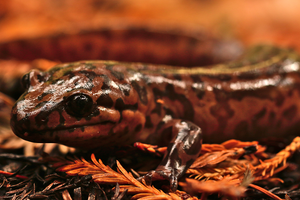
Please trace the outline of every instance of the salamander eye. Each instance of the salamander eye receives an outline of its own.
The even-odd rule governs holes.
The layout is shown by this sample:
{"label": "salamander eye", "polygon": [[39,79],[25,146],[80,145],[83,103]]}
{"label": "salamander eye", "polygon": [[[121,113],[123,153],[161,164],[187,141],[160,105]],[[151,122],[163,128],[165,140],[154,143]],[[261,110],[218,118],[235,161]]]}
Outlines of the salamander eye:
{"label": "salamander eye", "polygon": [[87,115],[90,114],[93,108],[93,102],[92,98],[84,94],[77,94],[70,96],[67,101],[67,105],[66,110],[69,114],[78,117],[82,117]]}

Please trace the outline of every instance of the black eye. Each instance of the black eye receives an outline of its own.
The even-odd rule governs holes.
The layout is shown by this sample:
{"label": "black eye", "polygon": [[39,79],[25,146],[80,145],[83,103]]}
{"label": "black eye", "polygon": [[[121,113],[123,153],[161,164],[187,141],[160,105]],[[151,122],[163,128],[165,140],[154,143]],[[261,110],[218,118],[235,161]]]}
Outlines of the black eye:
{"label": "black eye", "polygon": [[90,114],[93,108],[93,102],[92,98],[84,94],[77,94],[70,96],[68,99],[66,110],[69,114],[78,117],[82,117],[87,115]]}

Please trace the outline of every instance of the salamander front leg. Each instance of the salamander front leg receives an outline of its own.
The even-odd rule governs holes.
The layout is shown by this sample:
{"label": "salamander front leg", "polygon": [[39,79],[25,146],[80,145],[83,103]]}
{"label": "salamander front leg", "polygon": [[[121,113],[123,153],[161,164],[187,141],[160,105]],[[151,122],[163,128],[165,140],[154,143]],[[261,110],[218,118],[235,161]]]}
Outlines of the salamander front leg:
{"label": "salamander front leg", "polygon": [[166,152],[162,161],[158,167],[154,170],[145,175],[145,179],[148,184],[151,184],[152,180],[169,179],[171,188],[174,192],[177,188],[178,184],[178,180],[187,170],[192,164],[199,155],[201,150],[202,142],[202,132],[200,128],[196,125],[191,122],[187,121],[177,120],[170,120],[157,132],[161,132],[162,136],[164,135],[163,131],[172,131],[173,138],[169,144]]}

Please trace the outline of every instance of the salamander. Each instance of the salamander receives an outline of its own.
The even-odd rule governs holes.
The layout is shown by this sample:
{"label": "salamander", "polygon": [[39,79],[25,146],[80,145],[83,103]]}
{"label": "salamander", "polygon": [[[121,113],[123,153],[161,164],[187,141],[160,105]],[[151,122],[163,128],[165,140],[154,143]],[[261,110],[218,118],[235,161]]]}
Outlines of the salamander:
{"label": "salamander", "polygon": [[269,136],[285,136],[289,134],[298,134],[300,117],[300,80],[299,57],[294,52],[268,47],[257,47],[235,62],[211,66],[206,68],[200,67],[190,68],[138,63],[126,63],[111,61],[82,61],[58,65],[50,70],[45,72],[34,70],[24,76],[22,82],[27,91],[21,96],[12,109],[11,126],[15,134],[24,139],[36,142],[53,142],[86,149],[104,147],[109,145],[130,144],[138,141],[162,146],[167,145],[167,152],[157,169],[148,173],[146,177],[156,179],[165,178],[169,179],[173,189],[177,188],[177,180],[188,168],[198,156],[201,150],[202,140],[206,142],[221,142],[232,138],[245,140],[256,139]]}
{"label": "salamander", "polygon": [[92,27],[81,27],[80,31],[74,31],[74,29],[70,32],[66,30],[60,29],[41,35],[37,33],[30,37],[20,37],[7,41],[0,40],[0,91],[16,99],[18,99],[24,91],[20,83],[19,79],[28,67],[35,68],[44,69],[50,65],[43,62],[40,65],[40,59],[46,59],[52,62],[72,62],[80,60],[113,60],[125,62],[139,62],[157,64],[188,66],[205,66],[220,63],[235,59],[243,53],[243,47],[239,42],[233,39],[226,39],[218,38],[202,28],[182,28],[170,26],[153,26],[130,24],[123,23],[115,25],[109,23],[99,24],[96,29]]}

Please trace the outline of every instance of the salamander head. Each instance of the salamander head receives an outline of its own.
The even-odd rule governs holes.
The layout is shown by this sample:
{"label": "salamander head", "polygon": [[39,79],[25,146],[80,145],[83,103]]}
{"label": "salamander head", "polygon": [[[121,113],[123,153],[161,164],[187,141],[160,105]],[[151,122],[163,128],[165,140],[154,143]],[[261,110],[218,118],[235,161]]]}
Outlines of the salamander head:
{"label": "salamander head", "polygon": [[[82,62],[60,65],[47,72],[42,72],[34,70],[25,75],[22,80],[23,84],[26,88],[26,91],[15,104],[12,110],[11,126],[15,134],[24,139],[35,142],[50,142],[61,143],[70,146],[85,148],[93,148],[110,142],[105,140],[109,137],[114,142],[112,134],[116,136],[122,134],[126,127],[120,127],[120,122],[122,119],[122,110],[127,107],[137,114],[137,103],[133,101],[136,98],[124,98],[127,96],[134,95],[130,88],[124,75],[126,76],[126,71],[122,71],[122,67],[117,68],[121,71],[114,70],[111,62]],[[130,116],[134,117],[134,113]]]}

